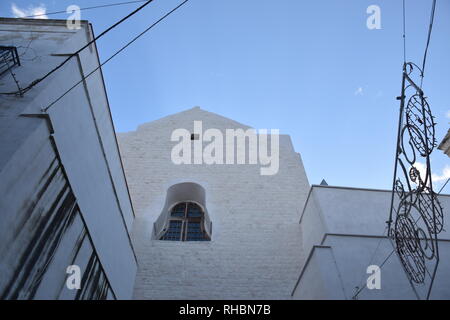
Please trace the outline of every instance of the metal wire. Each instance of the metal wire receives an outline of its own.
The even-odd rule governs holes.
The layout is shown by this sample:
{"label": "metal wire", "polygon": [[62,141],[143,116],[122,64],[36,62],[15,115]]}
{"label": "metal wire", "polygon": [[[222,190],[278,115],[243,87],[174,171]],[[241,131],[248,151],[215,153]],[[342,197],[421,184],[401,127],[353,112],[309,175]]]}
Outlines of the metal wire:
{"label": "metal wire", "polygon": [[83,82],[93,74],[118,55],[133,43],[150,30],[177,10],[182,6],[190,0],[185,0],[173,9],[167,13],[134,38],[125,45],[97,67],[87,75],[82,77],[82,79],[75,84],[55,100],[46,107],[41,110],[45,112],[53,106],[70,92]]}
{"label": "metal wire", "polygon": [[[155,0],[148,0],[148,1],[117,22],[115,23],[100,34],[81,48],[79,49],[56,67],[40,78],[35,80],[27,86],[23,88],[21,94],[25,93],[35,86],[41,82],[46,79],[55,72],[61,68],[74,57],[76,56],[91,45],[96,42],[105,35],[112,30],[130,18],[152,2]],[[16,95],[20,92],[10,92],[6,93],[0,93],[0,94],[5,95]]]}

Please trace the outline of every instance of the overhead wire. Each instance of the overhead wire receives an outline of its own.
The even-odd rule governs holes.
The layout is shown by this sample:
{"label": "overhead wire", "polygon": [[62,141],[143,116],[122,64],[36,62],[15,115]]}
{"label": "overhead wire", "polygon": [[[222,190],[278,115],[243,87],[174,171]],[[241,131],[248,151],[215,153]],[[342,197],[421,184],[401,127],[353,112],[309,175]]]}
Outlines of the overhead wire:
{"label": "overhead wire", "polygon": [[406,0],[403,0],[402,8],[403,14],[403,51],[404,65],[406,62]]}
{"label": "overhead wire", "polygon": [[[395,249],[393,249],[384,260],[380,265],[379,268],[381,272],[381,269],[384,265],[390,258],[395,251]],[[366,287],[365,285],[361,285],[361,286],[355,294],[354,293],[353,299],[356,299],[358,296]]]}
{"label": "overhead wire", "polygon": [[122,47],[92,71],[86,75],[82,77],[82,79],[76,83],[46,107],[41,109],[44,113],[53,106],[70,92],[83,82],[93,74],[118,55],[132,44],[149,31],[181,7],[190,0],[184,0],[184,1],[168,12],[147,28]]}
{"label": "overhead wire", "polygon": [[428,33],[426,45],[423,58],[422,67],[421,85],[419,86],[422,88],[423,81],[426,63],[429,46],[431,38],[432,30],[434,22],[435,10],[436,4],[436,0],[433,0],[430,18]]}
{"label": "overhead wire", "polygon": [[450,180],[450,178],[447,179],[447,180],[441,188],[438,193],[439,195],[442,191],[446,186]]}
{"label": "overhead wire", "polygon": [[[384,239],[388,226],[386,226],[382,235],[379,240],[377,245],[369,261],[369,264],[367,265],[371,265],[374,259],[376,254],[378,251],[382,241]],[[362,274],[361,279],[358,283],[362,283],[360,287],[355,287],[358,288],[357,292],[354,294],[352,298],[355,299],[356,299],[359,294],[362,290],[361,288],[365,287],[363,285],[364,274]]]}
{"label": "overhead wire", "polygon": [[[91,45],[96,42],[105,35],[112,30],[133,16],[155,0],[147,0],[145,3],[109,27],[92,40],[72,54],[65,59],[64,61],[47,73],[42,77],[35,80],[21,90],[21,94],[25,93],[35,86],[41,82],[46,79],[55,72],[61,68],[74,57],[76,56]],[[0,94],[5,95],[16,95],[20,93],[17,91],[15,92],[0,93]]]}
{"label": "overhead wire", "polygon": [[[136,0],[134,1],[130,1],[117,3],[101,5],[94,6],[81,8],[80,7],[79,11],[83,11],[88,10],[103,8],[118,6],[127,5],[129,4],[140,3],[148,1],[149,0]],[[48,12],[40,14],[32,15],[21,17],[19,18],[36,18],[53,15],[67,13],[70,13],[70,11],[68,12],[67,9],[65,10],[56,11],[52,12]]]}

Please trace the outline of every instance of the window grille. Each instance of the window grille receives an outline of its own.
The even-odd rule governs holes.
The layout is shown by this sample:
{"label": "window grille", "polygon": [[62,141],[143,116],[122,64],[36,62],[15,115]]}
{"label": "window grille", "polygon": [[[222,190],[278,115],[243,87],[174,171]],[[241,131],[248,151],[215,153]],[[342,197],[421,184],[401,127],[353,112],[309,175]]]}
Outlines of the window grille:
{"label": "window grille", "polygon": [[191,202],[184,202],[176,205],[171,209],[169,223],[167,230],[159,240],[178,241],[209,241],[210,239],[204,227],[204,213],[201,207],[195,203]]}
{"label": "window grille", "polygon": [[20,61],[19,56],[16,47],[12,47],[0,46],[0,75],[2,75],[7,72],[11,70],[13,67],[22,65],[20,63]]}

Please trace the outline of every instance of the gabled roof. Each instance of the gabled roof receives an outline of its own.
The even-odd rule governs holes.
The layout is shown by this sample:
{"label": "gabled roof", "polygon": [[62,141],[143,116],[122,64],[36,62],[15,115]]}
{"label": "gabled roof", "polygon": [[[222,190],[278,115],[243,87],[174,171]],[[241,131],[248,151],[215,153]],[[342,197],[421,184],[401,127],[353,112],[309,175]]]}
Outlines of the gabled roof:
{"label": "gabled roof", "polygon": [[243,124],[231,119],[212,112],[207,111],[197,106],[162,118],[139,125],[135,132],[139,131],[143,131],[160,126],[165,127],[171,124],[185,122],[183,123],[191,124],[197,120],[201,120],[208,124],[208,127],[212,127],[220,129],[227,128],[233,129],[238,128],[247,129],[251,128],[250,126]]}

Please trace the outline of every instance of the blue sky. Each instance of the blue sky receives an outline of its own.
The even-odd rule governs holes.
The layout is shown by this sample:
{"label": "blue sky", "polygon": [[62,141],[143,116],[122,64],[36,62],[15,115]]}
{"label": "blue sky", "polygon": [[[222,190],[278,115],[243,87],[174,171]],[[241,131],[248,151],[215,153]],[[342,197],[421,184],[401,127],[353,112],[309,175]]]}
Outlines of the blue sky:
{"label": "blue sky", "polygon": [[[392,182],[396,131],[399,103],[394,98],[400,94],[403,57],[402,30],[402,0],[319,0],[311,1],[289,0],[191,0],[185,6],[103,68],[114,120],[118,132],[134,130],[139,124],[196,106],[212,111],[257,128],[280,129],[282,133],[290,135],[297,151],[301,153],[310,183],[319,183],[323,177],[332,185],[390,189]],[[434,27],[424,83],[424,87],[437,122],[437,137],[440,142],[449,128],[450,116],[449,90],[450,86],[450,0],[438,0]],[[180,2],[173,0],[157,0],[152,4],[100,41],[98,46],[103,61],[122,45]],[[432,0],[407,0],[407,59],[421,65]],[[0,3],[1,16],[12,16],[12,4],[23,10],[44,6],[48,12],[63,10],[72,3],[82,7],[118,2],[122,0],[6,1]],[[81,12],[83,18],[91,21],[97,34],[140,4]],[[433,171],[438,177],[450,170],[450,160],[440,150],[432,154]],[[381,9],[381,30],[369,30],[366,26],[368,5],[378,5]],[[66,19],[67,13],[50,17]],[[443,191],[450,194],[450,185]],[[437,188],[443,183],[435,182]]]}

